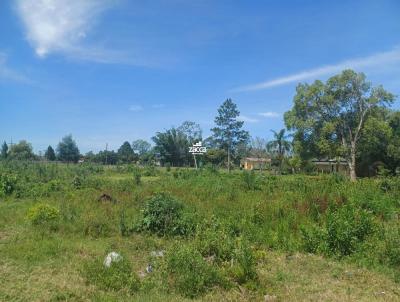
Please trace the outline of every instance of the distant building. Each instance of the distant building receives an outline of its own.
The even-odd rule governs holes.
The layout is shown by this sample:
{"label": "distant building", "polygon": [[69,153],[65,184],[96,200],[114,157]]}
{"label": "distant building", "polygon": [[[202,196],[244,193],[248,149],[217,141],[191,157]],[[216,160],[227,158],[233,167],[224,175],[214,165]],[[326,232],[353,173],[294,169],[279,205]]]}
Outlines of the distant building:
{"label": "distant building", "polygon": [[312,162],[315,165],[317,172],[324,173],[339,173],[347,175],[349,175],[350,172],[349,167],[347,161],[346,161],[342,159],[313,159]]}
{"label": "distant building", "polygon": [[271,162],[271,159],[269,158],[259,158],[249,157],[241,160],[240,165],[241,168],[247,170],[262,170],[269,166]]}

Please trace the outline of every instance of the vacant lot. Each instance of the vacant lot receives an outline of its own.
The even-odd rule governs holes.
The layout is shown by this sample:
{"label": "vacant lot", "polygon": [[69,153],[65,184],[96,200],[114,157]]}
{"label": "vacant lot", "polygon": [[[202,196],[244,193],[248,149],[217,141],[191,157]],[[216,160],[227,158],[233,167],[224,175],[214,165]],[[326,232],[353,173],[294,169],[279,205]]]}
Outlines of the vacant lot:
{"label": "vacant lot", "polygon": [[[230,174],[210,168],[201,170],[141,168],[130,166],[107,167],[92,165],[72,165],[13,162],[4,162],[0,167],[0,301],[181,301],[185,300],[224,301],[400,301],[400,179],[392,178],[364,179],[351,183],[338,175],[305,176],[301,175],[275,176],[264,173],[252,173],[234,171]],[[121,256],[107,268],[102,263],[109,252],[116,252]]]}

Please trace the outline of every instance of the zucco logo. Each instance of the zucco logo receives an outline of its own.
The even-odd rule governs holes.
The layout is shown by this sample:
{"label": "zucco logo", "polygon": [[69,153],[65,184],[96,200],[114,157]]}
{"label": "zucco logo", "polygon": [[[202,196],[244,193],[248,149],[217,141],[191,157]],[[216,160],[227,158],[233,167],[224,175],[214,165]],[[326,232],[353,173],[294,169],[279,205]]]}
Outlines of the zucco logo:
{"label": "zucco logo", "polygon": [[194,154],[203,154],[207,152],[207,148],[202,146],[202,142],[201,141],[199,142],[195,144],[194,143],[192,147],[189,147],[189,153]]}

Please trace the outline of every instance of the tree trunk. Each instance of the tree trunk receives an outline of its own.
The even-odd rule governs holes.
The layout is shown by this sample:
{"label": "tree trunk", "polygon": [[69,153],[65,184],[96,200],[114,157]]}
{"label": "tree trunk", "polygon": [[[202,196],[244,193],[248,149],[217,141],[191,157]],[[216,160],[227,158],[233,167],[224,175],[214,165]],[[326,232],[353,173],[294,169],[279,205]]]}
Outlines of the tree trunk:
{"label": "tree trunk", "polygon": [[350,160],[349,164],[350,176],[350,180],[354,182],[357,178],[356,173],[356,155],[355,144],[351,144],[354,145],[351,147],[350,154]]}

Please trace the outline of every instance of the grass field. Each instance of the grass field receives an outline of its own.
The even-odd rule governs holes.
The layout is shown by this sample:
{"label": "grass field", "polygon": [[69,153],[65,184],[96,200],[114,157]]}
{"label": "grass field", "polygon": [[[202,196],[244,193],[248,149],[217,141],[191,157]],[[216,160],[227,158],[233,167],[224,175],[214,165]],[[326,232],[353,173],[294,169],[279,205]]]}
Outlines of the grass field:
{"label": "grass field", "polygon": [[[355,184],[338,175],[298,175],[274,176],[267,173],[254,173],[235,171],[230,174],[209,168],[204,170],[140,168],[132,166],[107,167],[91,165],[71,165],[37,163],[5,162],[0,165],[0,301],[285,301],[400,301],[400,178],[359,179]],[[106,268],[102,261],[111,250],[121,254],[124,259]],[[153,272],[145,272],[149,263]]]}

